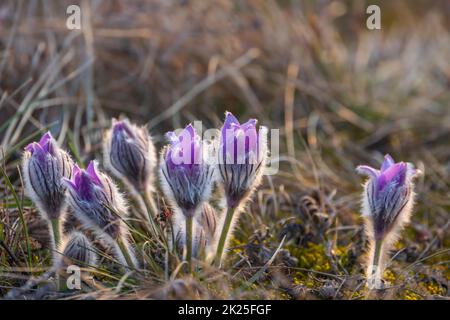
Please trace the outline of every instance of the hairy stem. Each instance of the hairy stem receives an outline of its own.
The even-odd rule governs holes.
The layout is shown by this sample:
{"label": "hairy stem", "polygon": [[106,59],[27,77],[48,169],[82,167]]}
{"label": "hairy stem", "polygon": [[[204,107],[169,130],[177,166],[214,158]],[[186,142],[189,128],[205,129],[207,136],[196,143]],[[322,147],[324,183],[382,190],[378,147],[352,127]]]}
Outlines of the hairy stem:
{"label": "hairy stem", "polygon": [[375,240],[375,245],[373,259],[371,265],[369,265],[368,280],[369,287],[370,289],[377,288],[380,282],[381,282],[382,272],[380,264],[382,247],[382,240]]}
{"label": "hairy stem", "polygon": [[224,250],[225,244],[226,243],[228,238],[232,220],[235,212],[234,208],[230,207],[228,207],[226,214],[225,219],[217,247],[216,255],[214,260],[214,264],[218,267],[222,266],[221,265]]}
{"label": "hairy stem", "polygon": [[153,235],[154,239],[157,243],[165,248],[169,247],[168,246],[167,241],[167,237],[163,234],[163,230],[160,226],[155,220],[158,214],[158,209],[149,190],[141,191],[136,190],[138,189],[132,189],[135,198],[141,208],[143,214],[142,218],[146,219],[148,223],[147,227],[149,232]]}
{"label": "hairy stem", "polygon": [[141,191],[141,196],[144,202],[145,206],[147,212],[146,212],[150,226],[151,230],[156,237],[160,234],[160,230],[158,230],[158,227],[155,222],[155,219],[157,215],[157,209],[150,192],[146,191],[142,192]]}
{"label": "hairy stem", "polygon": [[193,217],[191,216],[186,218],[186,254],[187,268],[187,272],[190,273],[192,272],[192,242],[193,236],[192,238],[193,232]]}
{"label": "hairy stem", "polygon": [[[50,219],[51,235],[53,239],[52,243],[54,247],[52,248],[53,264],[57,261],[63,257],[58,257],[58,251],[57,251],[60,245],[61,241],[61,226],[60,219],[58,218],[53,218],[55,219]],[[55,277],[56,283],[56,287],[57,291],[61,291],[60,282],[60,277],[59,272],[56,272]]]}
{"label": "hairy stem", "polygon": [[135,261],[134,256],[134,255],[131,251],[125,238],[120,237],[116,241],[121,252],[129,268],[133,268],[136,267],[134,261]]}
{"label": "hairy stem", "polygon": [[147,190],[141,193],[147,210],[148,216],[149,214],[149,219],[153,221],[156,217],[157,219],[158,212],[157,207],[150,191]]}
{"label": "hairy stem", "polygon": [[53,239],[54,248],[53,249],[55,253],[60,244],[61,240],[61,227],[60,220],[59,218],[55,218],[50,220],[50,223]]}

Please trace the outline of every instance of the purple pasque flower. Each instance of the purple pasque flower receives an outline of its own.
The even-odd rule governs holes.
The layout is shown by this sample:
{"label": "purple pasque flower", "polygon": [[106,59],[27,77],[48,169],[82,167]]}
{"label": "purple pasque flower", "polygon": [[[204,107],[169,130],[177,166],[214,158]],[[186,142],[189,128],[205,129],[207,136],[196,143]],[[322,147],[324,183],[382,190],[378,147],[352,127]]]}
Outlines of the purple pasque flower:
{"label": "purple pasque flower", "polygon": [[247,198],[252,191],[260,182],[267,155],[267,128],[261,126],[259,131],[256,129],[257,119],[251,119],[245,123],[241,124],[230,112],[226,112],[226,117],[221,132],[219,152],[219,162],[218,166],[222,182],[224,186],[227,202],[229,207],[237,207],[241,203],[243,199]]}
{"label": "purple pasque flower", "polygon": [[214,167],[209,163],[208,158],[210,152],[210,148],[204,144],[190,123],[180,134],[176,135],[173,131],[166,134],[170,144],[164,148],[161,155],[160,168],[162,187],[165,194],[173,206],[180,208],[184,215],[192,217],[200,205],[210,197],[214,173]]}
{"label": "purple pasque flower", "polygon": [[126,119],[118,121],[113,119],[112,123],[112,128],[106,132],[104,142],[104,156],[105,164],[117,178],[125,179],[128,182],[139,192],[150,190],[153,182],[153,172],[156,165],[156,160],[155,147],[149,134],[147,128],[132,124]]}
{"label": "purple pasque flower", "polygon": [[256,128],[257,120],[255,119],[251,119],[241,125],[235,116],[228,112],[226,112],[226,116],[224,124],[221,130],[221,159],[224,163],[231,164],[246,164],[251,163],[253,164],[258,163],[259,145],[258,133]]}
{"label": "purple pasque flower", "polygon": [[46,132],[41,138],[39,142],[34,142],[26,146],[22,162],[22,166],[26,193],[36,205],[44,219],[51,220],[59,218],[65,208],[65,195],[66,187],[62,182],[62,178],[70,178],[72,171],[73,162],[70,157],[65,151],[58,147],[50,132]]}
{"label": "purple pasque flower", "polygon": [[369,180],[365,183],[363,197],[363,215],[370,218],[373,230],[373,235],[375,239],[382,239],[396,226],[400,227],[408,222],[412,209],[414,193],[414,189],[413,178],[420,173],[411,163],[400,162],[396,163],[390,155],[386,155],[382,164],[380,170],[364,165],[357,167],[358,173],[368,176]]}
{"label": "purple pasque flower", "polygon": [[117,239],[123,235],[123,226],[121,218],[126,216],[126,209],[123,198],[113,181],[104,173],[97,171],[95,162],[91,161],[86,170],[80,169],[76,164],[73,168],[73,174],[72,179],[64,179],[68,189],[68,200],[76,215],[86,228],[91,229],[102,235],[106,234],[113,239]]}

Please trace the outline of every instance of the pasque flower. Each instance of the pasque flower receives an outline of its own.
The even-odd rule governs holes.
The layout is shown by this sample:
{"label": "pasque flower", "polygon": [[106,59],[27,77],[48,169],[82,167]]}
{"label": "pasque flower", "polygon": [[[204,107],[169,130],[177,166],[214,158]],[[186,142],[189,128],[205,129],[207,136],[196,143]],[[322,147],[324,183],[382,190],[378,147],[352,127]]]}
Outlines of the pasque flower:
{"label": "pasque flower", "polygon": [[39,142],[34,142],[28,145],[25,149],[22,161],[22,168],[24,179],[26,193],[36,205],[41,215],[49,224],[51,231],[53,248],[56,248],[60,240],[60,232],[61,216],[64,214],[66,206],[66,187],[62,182],[62,178],[69,178],[71,175],[73,162],[70,157],[65,151],[58,147],[56,142],[48,131],[41,138]]}
{"label": "pasque flower", "polygon": [[66,238],[61,245],[62,251],[61,264],[66,265],[75,264],[88,267],[91,266],[96,266],[98,258],[94,247],[88,238],[81,232],[77,231],[72,231]]}
{"label": "pasque flower", "polygon": [[86,170],[82,170],[76,165],[74,166],[72,179],[63,179],[68,187],[68,200],[77,218],[81,221],[85,228],[93,230],[99,236],[115,249],[116,254],[119,260],[130,267],[137,266],[136,259],[127,239],[127,230],[123,220],[127,215],[127,209],[123,197],[112,180],[104,173],[97,171],[96,166],[94,162],[90,162]]}
{"label": "pasque flower", "polygon": [[137,194],[142,196],[147,207],[147,211],[151,214],[150,219],[156,216],[156,207],[153,201],[151,194],[153,190],[154,178],[154,170],[156,166],[156,157],[154,145],[146,127],[140,127],[131,123],[126,119],[118,121],[113,119],[112,124],[112,128],[106,132],[103,146],[105,165],[115,176],[123,181]]}
{"label": "pasque flower", "polygon": [[[73,231],[65,237],[61,244],[60,248],[61,254],[53,267],[55,272],[57,286],[58,290],[66,290],[68,281],[68,268],[74,265],[80,267],[88,268],[97,266],[98,258],[94,247],[88,238],[82,233],[78,231]],[[74,279],[79,285],[81,285],[81,279]]]}
{"label": "pasque flower", "polygon": [[161,184],[163,190],[171,205],[182,212],[185,218],[186,228],[186,259],[189,271],[191,267],[193,225],[194,217],[204,202],[210,197],[214,175],[214,168],[208,159],[210,155],[210,148],[202,142],[192,125],[189,125],[178,135],[173,132],[166,133],[170,144],[164,148],[161,155],[160,168]]}
{"label": "pasque flower", "polygon": [[218,241],[217,250],[215,259],[216,265],[220,265],[222,258],[224,248],[228,241],[229,236],[238,217],[239,212],[254,190],[260,184],[267,156],[267,128],[260,126],[259,131],[256,129],[257,119],[252,119],[242,124],[228,111],[221,132],[220,145],[218,154],[219,158],[218,168],[220,181],[224,190],[227,206],[227,210],[222,220],[220,237]]}
{"label": "pasque flower", "polygon": [[267,156],[267,128],[261,126],[258,132],[256,128],[257,120],[252,118],[243,124],[240,124],[236,117],[227,111],[224,124],[221,131],[219,154],[219,163],[218,167],[222,184],[223,184],[228,207],[236,208],[249,197],[254,188],[259,185]]}
{"label": "pasque flower", "polygon": [[368,264],[367,275],[369,288],[374,289],[378,289],[382,288],[382,276],[385,266],[384,260],[387,253],[399,235],[399,231],[409,222],[412,211],[414,199],[414,186],[413,179],[421,172],[413,168],[413,164],[402,162],[396,163],[390,155],[386,155],[380,170],[364,165],[357,167],[358,173],[368,176],[369,178],[364,185],[362,208],[363,215],[366,219],[366,230],[369,236],[371,242],[370,247],[370,256],[374,259]]}
{"label": "pasque flower", "polygon": [[147,129],[130,123],[127,119],[119,121],[113,119],[113,124],[111,129],[105,133],[104,156],[105,162],[109,169],[113,172],[115,176],[126,179],[137,191],[144,191],[151,187],[153,180],[153,171],[156,165],[156,159],[155,148]]}

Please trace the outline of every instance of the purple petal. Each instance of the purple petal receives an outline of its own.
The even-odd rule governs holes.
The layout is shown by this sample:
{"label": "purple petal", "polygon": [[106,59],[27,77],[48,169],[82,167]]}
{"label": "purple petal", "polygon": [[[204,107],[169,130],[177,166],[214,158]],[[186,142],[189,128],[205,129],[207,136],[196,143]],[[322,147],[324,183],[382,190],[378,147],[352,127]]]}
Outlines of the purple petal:
{"label": "purple petal", "polygon": [[400,162],[391,166],[390,168],[383,172],[383,174],[386,178],[389,182],[390,181],[399,177],[400,176],[405,174],[407,166],[406,167],[406,163],[402,162]]}
{"label": "purple petal", "polygon": [[231,113],[227,112],[225,121],[222,130],[222,140],[221,138],[223,156],[225,161],[235,163],[244,163],[249,156],[249,154],[256,155],[258,154],[258,134],[256,129],[257,119],[251,119],[241,125],[237,119]]}
{"label": "purple petal", "polygon": [[191,123],[185,127],[185,129],[181,132],[180,136],[182,137],[189,136],[190,138],[194,138],[196,135],[196,133],[194,128]]}
{"label": "purple petal", "polygon": [[39,143],[34,142],[33,145],[33,153],[32,153],[34,157],[35,157],[40,161],[45,161],[45,159],[47,154],[46,150],[43,149]]}
{"label": "purple petal", "polygon": [[32,154],[34,153],[35,149],[34,143],[35,145],[36,143],[37,142],[33,142],[29,144],[25,147],[26,148],[24,149]]}
{"label": "purple petal", "polygon": [[25,147],[25,150],[33,154],[36,150],[38,146],[40,150],[40,151],[47,152],[49,152],[51,140],[52,140],[52,136],[50,132],[46,132],[40,139],[39,142],[33,142],[29,144]]}
{"label": "purple petal", "polygon": [[69,179],[63,177],[62,180],[66,185],[72,189],[72,190],[77,191],[77,185]]}
{"label": "purple petal", "polygon": [[246,153],[253,152],[251,153],[257,154],[258,152],[258,140],[259,138],[258,133],[255,127],[254,127],[246,129],[245,132],[245,147]]}
{"label": "purple petal", "polygon": [[53,138],[50,132],[48,132],[42,136],[39,142],[39,144],[42,148],[44,150],[49,153],[53,154],[53,149],[52,144]]}
{"label": "purple petal", "polygon": [[397,186],[401,186],[404,184],[406,176],[406,169],[407,167],[405,163],[401,162],[393,165],[388,169],[380,174],[380,175],[377,182],[377,189],[378,191],[383,190],[386,185],[392,182],[396,182]]}
{"label": "purple petal", "polygon": [[186,169],[190,170],[194,164],[200,163],[202,158],[202,154],[201,139],[197,134],[193,126],[190,123],[178,136],[173,132],[166,133],[166,137],[171,141],[171,145],[166,155],[166,162],[170,169],[174,169],[176,167],[180,169]]}
{"label": "purple petal", "polygon": [[365,165],[361,165],[356,168],[356,169],[359,174],[365,175],[372,178],[377,179],[380,173],[380,171],[369,166]]}
{"label": "purple petal", "polygon": [[236,131],[232,128],[224,129],[226,128],[222,129],[222,148],[223,156],[224,160],[228,163],[236,163],[237,155],[237,149],[238,143],[236,135]]}
{"label": "purple petal", "polygon": [[386,154],[384,158],[384,160],[382,164],[381,169],[382,172],[386,170],[390,167],[395,164],[395,162],[393,158],[388,154]]}
{"label": "purple petal", "polygon": [[40,145],[43,146],[49,142],[52,138],[52,136],[50,132],[48,130],[48,132],[44,134],[41,138],[39,142]]}
{"label": "purple petal", "polygon": [[78,165],[75,164],[73,167],[73,177],[78,176],[80,174],[81,170]]}
{"label": "purple petal", "polygon": [[86,170],[86,171],[89,176],[93,181],[95,183],[100,186],[102,185],[102,184],[99,177],[96,172],[95,167],[95,162],[93,161],[91,161],[88,166]]}
{"label": "purple petal", "polygon": [[239,126],[240,124],[238,120],[232,113],[227,111],[225,114],[225,119],[223,127],[225,129],[231,128],[233,125],[237,125]]}
{"label": "purple petal", "polygon": [[129,137],[134,138],[135,136],[132,129],[129,125],[127,121],[114,121],[113,124],[113,132],[115,135],[124,134],[128,135]]}
{"label": "purple petal", "polygon": [[249,120],[245,123],[240,126],[244,131],[251,129],[255,129],[257,122],[257,120],[255,119],[251,119]]}
{"label": "purple petal", "polygon": [[81,176],[81,169],[77,166],[79,165],[74,165],[73,170],[73,181],[76,186],[78,186],[80,182]]}
{"label": "purple petal", "polygon": [[82,171],[80,175],[79,184],[77,184],[77,192],[79,196],[83,199],[88,200],[90,200],[92,195],[92,190],[94,181],[93,180],[87,171]]}

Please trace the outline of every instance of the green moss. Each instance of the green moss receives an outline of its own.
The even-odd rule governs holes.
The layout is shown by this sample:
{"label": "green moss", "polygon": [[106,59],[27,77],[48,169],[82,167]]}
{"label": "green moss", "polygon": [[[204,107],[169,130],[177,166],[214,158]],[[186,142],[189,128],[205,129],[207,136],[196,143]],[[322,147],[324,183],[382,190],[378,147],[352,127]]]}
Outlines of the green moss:
{"label": "green moss", "polygon": [[[294,246],[289,246],[288,248],[290,251],[292,256],[296,257],[298,260],[298,267],[300,268],[312,270],[322,272],[330,272],[332,269],[332,262],[329,257],[326,253],[326,249],[324,244],[316,244],[311,242],[304,246],[300,247]],[[349,260],[348,251],[346,247],[338,247],[330,252],[335,256],[337,261],[344,267],[349,264]]]}
{"label": "green moss", "polygon": [[384,280],[388,282],[392,285],[394,285],[396,281],[397,277],[395,273],[392,270],[386,269],[383,275]]}
{"label": "green moss", "polygon": [[401,298],[404,298],[406,300],[422,300],[422,297],[418,294],[412,291],[407,289],[405,292],[404,296]]}
{"label": "green moss", "polygon": [[298,259],[298,267],[306,269],[311,269],[317,271],[327,272],[331,270],[331,265],[329,259],[325,254],[325,249],[324,245],[320,244],[309,243],[303,247],[290,246],[289,249],[292,255]]}
{"label": "green moss", "polygon": [[430,295],[444,295],[445,293],[444,287],[443,289],[441,286],[441,285],[434,281],[430,281],[426,282],[423,282],[418,285],[420,286],[426,290]]}

